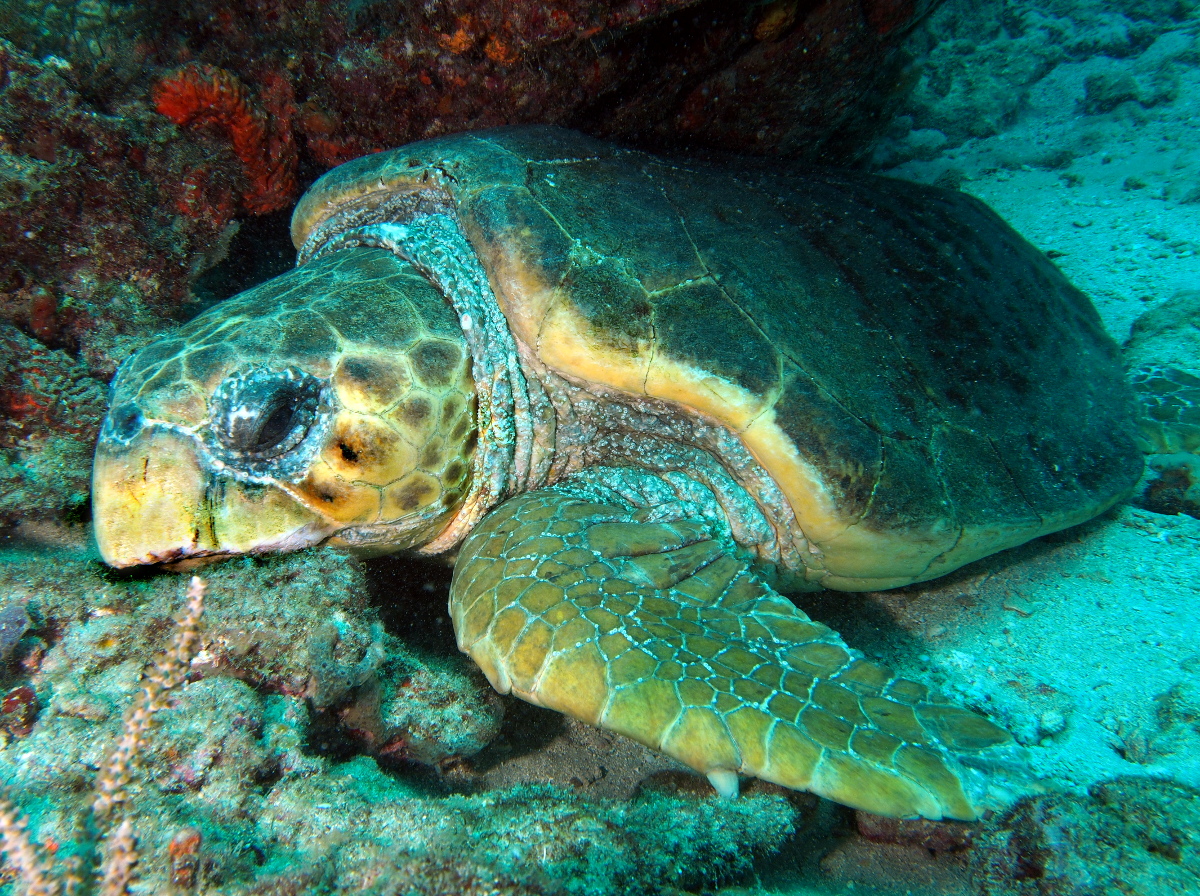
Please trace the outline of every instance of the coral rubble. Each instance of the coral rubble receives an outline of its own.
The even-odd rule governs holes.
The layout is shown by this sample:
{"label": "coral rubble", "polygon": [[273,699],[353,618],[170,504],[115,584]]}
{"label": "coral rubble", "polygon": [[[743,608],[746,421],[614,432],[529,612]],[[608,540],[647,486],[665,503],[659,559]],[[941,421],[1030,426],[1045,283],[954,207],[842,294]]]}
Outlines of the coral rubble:
{"label": "coral rubble", "polygon": [[[51,58],[39,62],[8,42],[0,41],[0,239],[6,263],[0,268],[0,318],[50,346],[82,354],[95,374],[107,378],[130,347],[121,337],[139,337],[171,320],[187,296],[190,277],[220,254],[228,219],[188,219],[163,200],[164,192],[183,181],[195,151],[180,141],[171,141],[171,122],[146,110],[122,109],[123,115],[101,112],[71,84],[70,73]],[[229,166],[236,176],[237,158],[230,157]]]}
{"label": "coral rubble", "polygon": [[[631,800],[603,800],[570,788],[521,784],[478,794],[453,792],[453,783],[393,765],[387,774],[368,753],[379,745],[348,730],[341,748],[310,736],[324,701],[343,706],[375,688],[377,694],[423,677],[429,684],[425,697],[412,687],[405,708],[379,714],[390,736],[418,745],[427,761],[470,750],[495,733],[495,718],[482,727],[461,716],[484,681],[432,657],[418,658],[378,632],[357,563],[327,552],[229,564],[209,570],[202,630],[195,602],[177,625],[169,621],[180,591],[177,576],[113,577],[87,557],[57,556],[55,571],[42,564],[43,554],[0,555],[0,591],[31,607],[32,633],[45,639],[44,653],[23,662],[15,680],[40,700],[29,731],[0,744],[0,773],[11,801],[0,809],[27,818],[30,844],[72,844],[81,807],[97,785],[96,817],[121,816],[129,826],[110,825],[110,853],[137,862],[120,866],[140,887],[165,892],[167,881],[191,881],[203,891],[236,894],[271,892],[446,893],[675,893],[745,876],[759,856],[777,849],[794,830],[798,813],[793,801],[769,792],[730,801],[650,788]],[[173,638],[175,645],[136,699],[142,664],[154,646]],[[10,867],[23,868],[23,858],[7,845]],[[459,703],[445,701],[457,689]]]}
{"label": "coral rubble", "polygon": [[0,525],[10,526],[36,519],[78,520],[86,508],[90,487],[91,453],[106,405],[104,384],[84,364],[62,351],[50,349],[11,326],[0,321]]}
{"label": "coral rubble", "polygon": [[993,823],[980,837],[971,864],[980,896],[1072,896],[1090,893],[1193,893],[1200,876],[1200,792],[1175,782],[1138,778],[1123,778],[1093,786],[1085,798],[1056,794],[1024,800]]}

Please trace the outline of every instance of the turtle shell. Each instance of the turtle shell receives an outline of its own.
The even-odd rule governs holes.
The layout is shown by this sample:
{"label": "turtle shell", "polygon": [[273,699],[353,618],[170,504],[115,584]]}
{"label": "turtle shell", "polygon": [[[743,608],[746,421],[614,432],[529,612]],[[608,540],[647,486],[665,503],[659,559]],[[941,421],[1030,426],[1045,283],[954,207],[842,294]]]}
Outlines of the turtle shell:
{"label": "turtle shell", "polygon": [[661,400],[729,427],[777,482],[810,546],[809,577],[827,587],[862,591],[933,578],[981,556],[1088,519],[1130,493],[1141,472],[1130,400],[1118,352],[1089,301],[1054,265],[981,202],[963,193],[860,173],[802,169],[764,160],[718,165],[666,160],[551,128],[519,128],[426,141],[357,160],[324,175],[297,206],[291,230],[297,248],[341,216],[357,220],[411,192],[452,208],[482,262],[514,336],[534,349],[546,366],[571,379]]}

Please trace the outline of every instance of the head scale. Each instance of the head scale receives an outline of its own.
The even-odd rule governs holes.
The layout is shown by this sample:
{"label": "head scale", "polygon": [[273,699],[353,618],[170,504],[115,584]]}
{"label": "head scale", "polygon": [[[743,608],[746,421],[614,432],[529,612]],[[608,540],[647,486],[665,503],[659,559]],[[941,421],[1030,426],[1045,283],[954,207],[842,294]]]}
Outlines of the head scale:
{"label": "head scale", "polygon": [[433,540],[454,518],[469,492],[476,435],[471,359],[454,311],[431,281],[393,253],[377,248],[349,248],[332,252],[218,306],[128,359],[113,382],[111,407],[97,448],[93,488],[96,535],[104,559],[116,567],[196,556],[294,549],[332,538],[360,547],[413,548]]}

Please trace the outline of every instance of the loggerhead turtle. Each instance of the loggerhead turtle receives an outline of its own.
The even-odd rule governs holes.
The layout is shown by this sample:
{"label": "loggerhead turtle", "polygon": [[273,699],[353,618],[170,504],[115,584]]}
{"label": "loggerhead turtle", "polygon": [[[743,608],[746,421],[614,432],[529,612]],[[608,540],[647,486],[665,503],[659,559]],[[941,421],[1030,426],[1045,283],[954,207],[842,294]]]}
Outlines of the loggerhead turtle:
{"label": "loggerhead turtle", "polygon": [[291,223],[299,267],[215,307],[126,361],[116,379],[94,466],[94,519],[101,555],[115,567],[212,555],[291,550],[328,541],[358,548],[457,554],[449,606],[458,640],[498,690],[623,734],[680,759],[730,796],[745,773],[886,815],[973,819],[1009,794],[1002,770],[1016,748],[1004,730],[861,657],[777,592],[795,588],[882,589],[934,578],[977,558],[1090,518],[1130,493],[1141,469],[1118,352],[1085,296],[981,202],[960,193],[856,173],[790,170],[755,162],[736,170],[668,161],[548,127],[454,135],[359,159],[325,174],[300,201]]}

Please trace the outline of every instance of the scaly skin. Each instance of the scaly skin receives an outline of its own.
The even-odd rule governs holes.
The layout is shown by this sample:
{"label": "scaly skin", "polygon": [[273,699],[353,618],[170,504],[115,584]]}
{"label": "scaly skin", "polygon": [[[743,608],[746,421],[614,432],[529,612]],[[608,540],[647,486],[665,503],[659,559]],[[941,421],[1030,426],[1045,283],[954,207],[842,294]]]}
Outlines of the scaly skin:
{"label": "scaly skin", "polygon": [[[1014,751],[1010,735],[978,715],[931,699],[926,688],[854,655],[832,630],[812,620],[752,574],[718,521],[681,508],[664,522],[664,503],[641,508],[605,485],[605,473],[592,473],[509,500],[477,527],[462,548],[451,590],[451,611],[460,647],[471,655],[497,689],[625,735],[672,756],[704,774],[724,793],[736,792],[737,773],[755,776],[883,815],[973,819],[1004,800],[976,769],[1001,765]],[[637,475],[626,469],[607,474],[626,479]]]}
{"label": "scaly skin", "polygon": [[1134,387],[1143,403],[1143,416],[1139,419],[1140,433],[1144,442],[1142,447],[1150,453],[1170,454],[1180,452],[1200,454],[1200,376],[1178,368],[1146,365],[1133,371],[1131,377]]}

